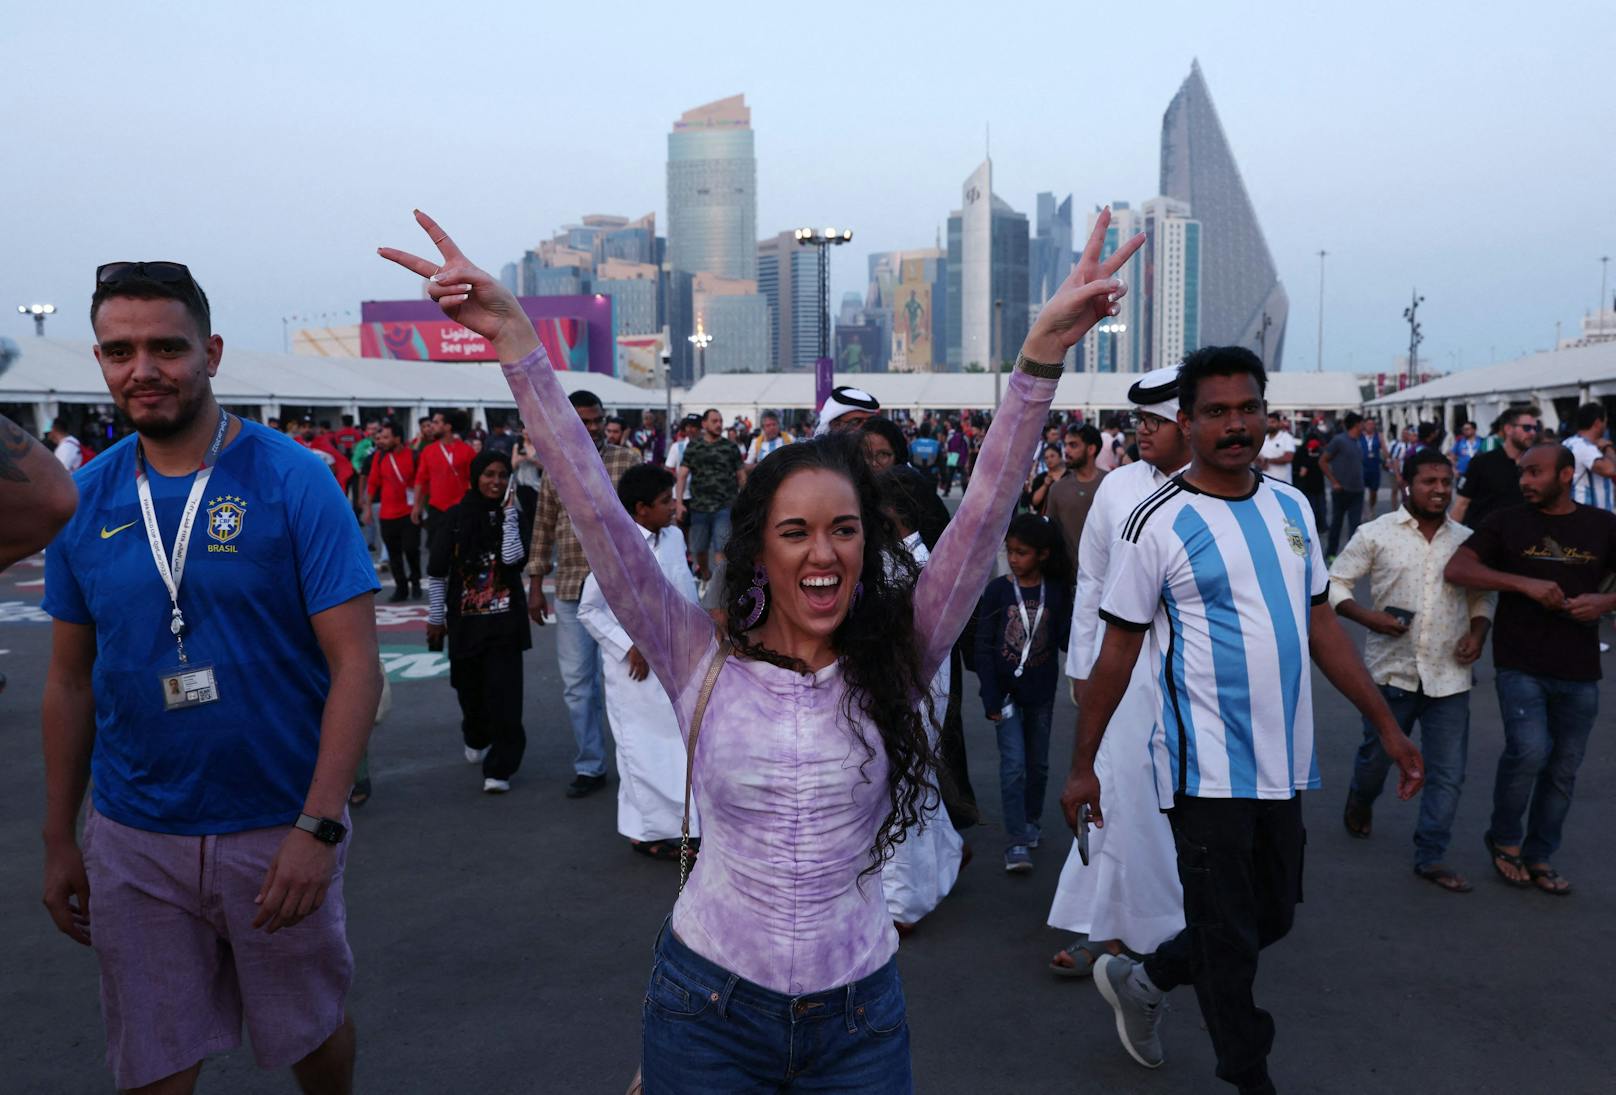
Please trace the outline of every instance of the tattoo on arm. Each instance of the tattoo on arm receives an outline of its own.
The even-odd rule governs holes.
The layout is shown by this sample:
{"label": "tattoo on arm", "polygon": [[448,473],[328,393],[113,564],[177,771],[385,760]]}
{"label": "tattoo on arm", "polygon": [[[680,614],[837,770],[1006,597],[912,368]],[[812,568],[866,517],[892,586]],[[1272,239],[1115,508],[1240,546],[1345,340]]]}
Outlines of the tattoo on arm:
{"label": "tattoo on arm", "polygon": [[0,480],[15,482],[29,482],[29,477],[20,465],[36,441],[6,416],[0,414]]}

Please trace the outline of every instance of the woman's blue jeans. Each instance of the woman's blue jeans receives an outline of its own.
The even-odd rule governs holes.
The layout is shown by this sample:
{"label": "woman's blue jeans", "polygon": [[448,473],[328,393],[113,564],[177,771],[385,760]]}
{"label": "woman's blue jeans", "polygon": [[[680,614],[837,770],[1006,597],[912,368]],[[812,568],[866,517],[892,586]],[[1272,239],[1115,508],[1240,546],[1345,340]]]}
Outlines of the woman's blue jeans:
{"label": "woman's blue jeans", "polygon": [[665,922],[658,941],[643,1010],[642,1068],[645,1095],[693,1095],[697,1093],[829,1092],[910,1095],[913,1090],[905,999],[895,960],[854,984],[793,997],[751,983],[690,950]]}
{"label": "woman's blue jeans", "polygon": [[1575,781],[1598,711],[1598,682],[1564,680],[1513,670],[1498,670],[1496,680],[1505,732],[1505,749],[1498,762],[1490,834],[1495,843],[1505,846],[1521,845],[1523,859],[1529,864],[1549,862],[1562,843],[1564,823],[1570,809]]}
{"label": "woman's blue jeans", "polygon": [[996,723],[1000,760],[1000,776],[1002,811],[1008,846],[1026,845],[1041,817],[1048,777],[1048,761],[1053,705],[1053,700],[1040,705],[1027,707],[1017,704],[1011,717],[1003,717]]}

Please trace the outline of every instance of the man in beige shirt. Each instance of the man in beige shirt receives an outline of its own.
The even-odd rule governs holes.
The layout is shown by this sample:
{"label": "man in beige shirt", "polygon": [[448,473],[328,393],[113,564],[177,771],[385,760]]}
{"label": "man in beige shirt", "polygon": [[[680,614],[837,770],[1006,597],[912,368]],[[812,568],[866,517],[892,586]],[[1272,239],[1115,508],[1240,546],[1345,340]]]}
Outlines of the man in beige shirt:
{"label": "man in beige shirt", "polygon": [[[1444,863],[1465,769],[1473,664],[1481,655],[1495,606],[1494,596],[1448,583],[1443,576],[1447,562],[1473,531],[1446,516],[1454,485],[1454,471],[1447,458],[1433,447],[1412,457],[1406,499],[1402,507],[1360,527],[1330,567],[1329,600],[1336,613],[1369,629],[1364,661],[1402,729],[1410,735],[1419,722],[1427,777],[1414,836],[1416,874],[1452,892],[1469,892],[1471,884]],[[1352,837],[1367,838],[1371,832],[1372,804],[1381,791],[1390,763],[1373,728],[1366,726],[1344,812],[1344,824]],[[1365,576],[1370,579],[1370,608],[1354,600],[1354,585]]]}
{"label": "man in beige shirt", "polygon": [[1075,570],[1080,567],[1079,548],[1082,532],[1104,473],[1094,462],[1102,444],[1099,433],[1092,425],[1068,426],[1064,440],[1065,475],[1049,486],[1045,498],[1044,515],[1060,529]]}

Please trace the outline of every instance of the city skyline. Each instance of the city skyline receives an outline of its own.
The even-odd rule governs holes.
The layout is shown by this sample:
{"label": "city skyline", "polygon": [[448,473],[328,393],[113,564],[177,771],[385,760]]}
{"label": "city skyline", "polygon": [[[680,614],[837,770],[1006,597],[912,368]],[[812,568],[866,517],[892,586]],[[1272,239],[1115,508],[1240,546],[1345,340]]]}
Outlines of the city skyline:
{"label": "city skyline", "polygon": [[[700,20],[651,11],[578,81],[520,81],[535,42],[588,33],[584,14],[536,15],[494,5],[476,51],[485,88],[474,110],[443,100],[400,73],[446,74],[445,45],[472,45],[476,26],[426,35],[407,5],[354,3],[337,10],[290,3],[270,20],[197,6],[154,21],[108,3],[86,33],[79,16],[44,8],[11,29],[14,86],[26,117],[0,188],[14,214],[0,286],[18,302],[54,302],[49,334],[86,339],[90,272],[110,258],[165,257],[188,262],[209,291],[226,343],[273,351],[281,345],[283,316],[356,313],[359,301],[417,296],[408,278],[376,265],[373,246],[401,239],[412,205],[432,210],[491,272],[587,211],[667,214],[662,190],[668,121],[691,105],[745,92],[757,134],[757,241],[801,224],[848,224],[857,238],[832,256],[832,300],[864,287],[869,254],[929,246],[959,200],[959,180],[982,159],[991,122],[994,189],[1015,209],[1032,213],[1037,193],[1072,194],[1074,223],[1108,198],[1156,194],[1161,114],[1198,57],[1291,302],[1285,370],[1314,368],[1319,250],[1329,250],[1325,318],[1326,368],[1386,372],[1408,339],[1400,314],[1413,285],[1425,296],[1423,360],[1441,371],[1545,347],[1595,305],[1600,255],[1616,251],[1616,225],[1601,216],[1543,219],[1548,210],[1605,209],[1616,152],[1596,135],[1606,93],[1598,81],[1600,7],[1568,2],[1551,19],[1523,22],[1500,6],[1385,7],[1399,31],[1388,35],[1374,6],[1311,14],[1302,28],[1276,3],[1224,18],[1184,5],[1154,23],[1148,45],[1109,58],[1074,14],[1050,56],[1093,51],[1094,80],[1053,79],[1010,88],[982,74],[1029,61],[1058,6],[1008,13],[960,40],[945,11],[919,28],[899,13],[827,4],[830,25],[858,17],[837,69],[860,78],[807,84],[754,49],[758,37],[786,29],[748,7],[707,5]],[[187,58],[147,74],[142,93],[109,106],[101,80],[140,55]],[[891,110],[906,57],[921,71],[953,74],[903,113]],[[20,316],[0,334],[32,337]],[[679,63],[699,47],[703,64]]]}

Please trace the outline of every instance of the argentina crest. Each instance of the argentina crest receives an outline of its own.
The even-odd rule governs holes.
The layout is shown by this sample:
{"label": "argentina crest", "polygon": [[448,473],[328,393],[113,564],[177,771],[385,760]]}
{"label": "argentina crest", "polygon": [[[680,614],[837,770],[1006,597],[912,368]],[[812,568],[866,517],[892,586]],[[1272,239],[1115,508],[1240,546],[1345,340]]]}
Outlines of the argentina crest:
{"label": "argentina crest", "polygon": [[246,504],[243,499],[232,495],[222,495],[210,501],[207,508],[207,533],[216,543],[209,545],[209,552],[233,552],[237,549],[230,543],[239,536],[244,526]]}
{"label": "argentina crest", "polygon": [[1304,557],[1307,552],[1307,543],[1304,531],[1288,518],[1284,524],[1283,529],[1287,543],[1298,557]]}

